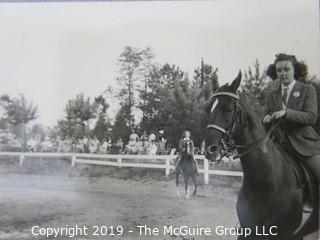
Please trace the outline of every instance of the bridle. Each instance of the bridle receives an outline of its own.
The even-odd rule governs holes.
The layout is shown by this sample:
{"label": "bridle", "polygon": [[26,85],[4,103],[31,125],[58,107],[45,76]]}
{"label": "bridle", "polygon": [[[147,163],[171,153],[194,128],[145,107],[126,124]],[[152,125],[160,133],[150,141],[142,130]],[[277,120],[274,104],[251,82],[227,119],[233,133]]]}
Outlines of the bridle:
{"label": "bridle", "polygon": [[239,145],[235,145],[230,143],[230,139],[233,137],[239,117],[241,113],[241,107],[239,103],[239,95],[233,93],[227,92],[217,92],[212,95],[212,99],[216,97],[225,96],[231,97],[232,98],[236,100],[235,103],[235,109],[233,113],[232,120],[230,124],[227,128],[224,128],[220,126],[215,124],[211,124],[207,125],[207,129],[215,129],[221,132],[223,135],[220,141],[220,143],[228,158],[232,155],[229,151],[230,148],[235,148],[239,147]]}
{"label": "bridle", "polygon": [[234,99],[236,99],[235,105],[235,109],[233,115],[231,124],[225,129],[215,124],[211,124],[207,125],[207,129],[215,129],[223,133],[224,135],[224,137],[233,137],[230,135],[233,135],[235,130],[236,124],[239,114],[241,114],[240,110],[241,108],[241,106],[239,104],[239,99],[240,99],[238,95],[233,93],[227,92],[217,92],[212,95],[212,99],[219,96],[228,96]]}
{"label": "bridle", "polygon": [[212,95],[212,99],[216,97],[225,96],[231,97],[232,98],[236,100],[235,103],[235,109],[233,113],[232,120],[228,127],[224,128],[220,126],[215,124],[211,124],[207,125],[207,129],[215,129],[221,132],[223,135],[220,141],[221,145],[223,149],[226,153],[229,158],[230,154],[229,149],[235,149],[233,148],[240,149],[244,149],[245,151],[238,155],[239,158],[247,154],[262,145],[264,147],[274,129],[278,127],[280,123],[280,121],[277,122],[267,133],[264,137],[252,143],[245,145],[237,145],[229,142],[233,137],[236,130],[237,124],[237,123],[241,122],[240,118],[242,109],[241,105],[239,103],[239,99],[240,101],[239,95],[233,93],[220,91],[222,92],[217,92]]}

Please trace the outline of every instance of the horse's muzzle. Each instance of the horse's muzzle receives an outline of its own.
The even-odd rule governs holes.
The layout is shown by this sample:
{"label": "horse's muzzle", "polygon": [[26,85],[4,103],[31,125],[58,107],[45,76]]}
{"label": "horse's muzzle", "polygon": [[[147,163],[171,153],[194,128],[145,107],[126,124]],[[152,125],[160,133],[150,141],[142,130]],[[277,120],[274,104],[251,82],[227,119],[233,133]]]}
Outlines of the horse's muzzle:
{"label": "horse's muzzle", "polygon": [[218,148],[218,146],[216,145],[209,145],[206,150],[207,154],[211,155],[215,153],[216,153],[216,152]]}
{"label": "horse's muzzle", "polygon": [[219,150],[218,145],[210,145],[206,148],[206,152],[205,154],[206,158],[210,160],[211,161],[216,161],[220,159],[220,154]]}

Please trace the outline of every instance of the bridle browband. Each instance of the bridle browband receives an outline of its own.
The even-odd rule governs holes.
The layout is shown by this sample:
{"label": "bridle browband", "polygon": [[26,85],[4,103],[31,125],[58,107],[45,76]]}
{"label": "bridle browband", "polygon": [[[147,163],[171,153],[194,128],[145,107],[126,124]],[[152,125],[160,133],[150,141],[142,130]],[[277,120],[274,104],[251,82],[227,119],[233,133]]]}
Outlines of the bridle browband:
{"label": "bridle browband", "polygon": [[213,94],[212,97],[213,98],[217,96],[229,96],[238,100],[240,99],[238,95],[233,93],[227,92],[217,92]]}

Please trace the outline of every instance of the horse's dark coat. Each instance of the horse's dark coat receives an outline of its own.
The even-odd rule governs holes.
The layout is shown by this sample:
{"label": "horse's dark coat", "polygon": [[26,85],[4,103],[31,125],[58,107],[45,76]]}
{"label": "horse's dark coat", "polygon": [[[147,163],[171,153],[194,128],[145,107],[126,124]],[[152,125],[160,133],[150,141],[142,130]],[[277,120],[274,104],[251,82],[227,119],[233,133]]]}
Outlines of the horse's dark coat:
{"label": "horse's dark coat", "polygon": [[195,196],[197,191],[197,184],[196,177],[197,173],[193,155],[192,155],[188,149],[189,149],[189,146],[184,148],[187,150],[181,154],[181,156],[179,166],[176,172],[176,184],[177,188],[179,184],[179,179],[180,169],[182,172],[185,184],[185,190],[187,196],[188,191],[189,181],[191,177],[195,187],[192,195]]}
{"label": "horse's dark coat", "polygon": [[[295,237],[293,234],[300,224],[302,216],[303,194],[303,190],[298,186],[295,175],[286,159],[287,155],[285,156],[270,139],[264,146],[254,148],[243,156],[241,158],[244,176],[240,193],[238,197],[237,206],[237,214],[241,227],[250,227],[254,234],[256,227],[268,229],[273,226],[277,227],[278,231],[276,236],[260,236],[253,234],[245,238],[239,235],[239,239],[251,239],[258,240],[262,239],[277,240],[282,240],[299,239],[308,231],[307,226]],[[233,118],[237,105],[241,110],[241,115],[238,117],[236,127],[232,137],[237,145],[248,145],[259,141],[266,134],[258,119],[250,108],[248,103],[243,95],[240,95],[240,100],[227,96],[218,96],[219,100],[219,104],[210,116],[210,124],[215,124],[228,131],[233,122]],[[225,133],[213,128],[207,129],[206,140],[207,158],[214,160],[221,147],[219,142]],[[230,86],[226,85],[217,90],[236,94],[238,88],[241,80],[241,75],[240,73]],[[313,213],[313,220],[317,219],[318,210]],[[239,154],[243,153],[246,149],[239,149]]]}

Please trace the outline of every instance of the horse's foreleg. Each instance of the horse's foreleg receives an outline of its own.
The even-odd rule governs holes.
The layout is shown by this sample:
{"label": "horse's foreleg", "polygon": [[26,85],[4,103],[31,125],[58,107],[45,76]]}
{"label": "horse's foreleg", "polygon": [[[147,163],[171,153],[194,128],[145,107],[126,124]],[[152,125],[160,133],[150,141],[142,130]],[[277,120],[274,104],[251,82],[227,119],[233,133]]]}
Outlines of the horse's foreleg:
{"label": "horse's foreleg", "polygon": [[180,197],[181,195],[179,189],[179,171],[176,171],[176,182],[177,192],[177,196]]}
{"label": "horse's foreleg", "polygon": [[176,177],[176,187],[178,187],[179,183],[179,171],[176,171],[176,175],[175,173]]}
{"label": "horse's foreleg", "polygon": [[197,188],[197,183],[195,175],[193,175],[192,178],[194,185],[195,186],[194,191],[192,195],[195,196],[196,196]]}
{"label": "horse's foreleg", "polygon": [[190,199],[190,187],[191,186],[187,185],[186,194],[186,199]]}
{"label": "horse's foreleg", "polygon": [[185,194],[186,199],[190,199],[189,186],[189,176],[184,176],[185,187],[185,191],[186,195]]}

